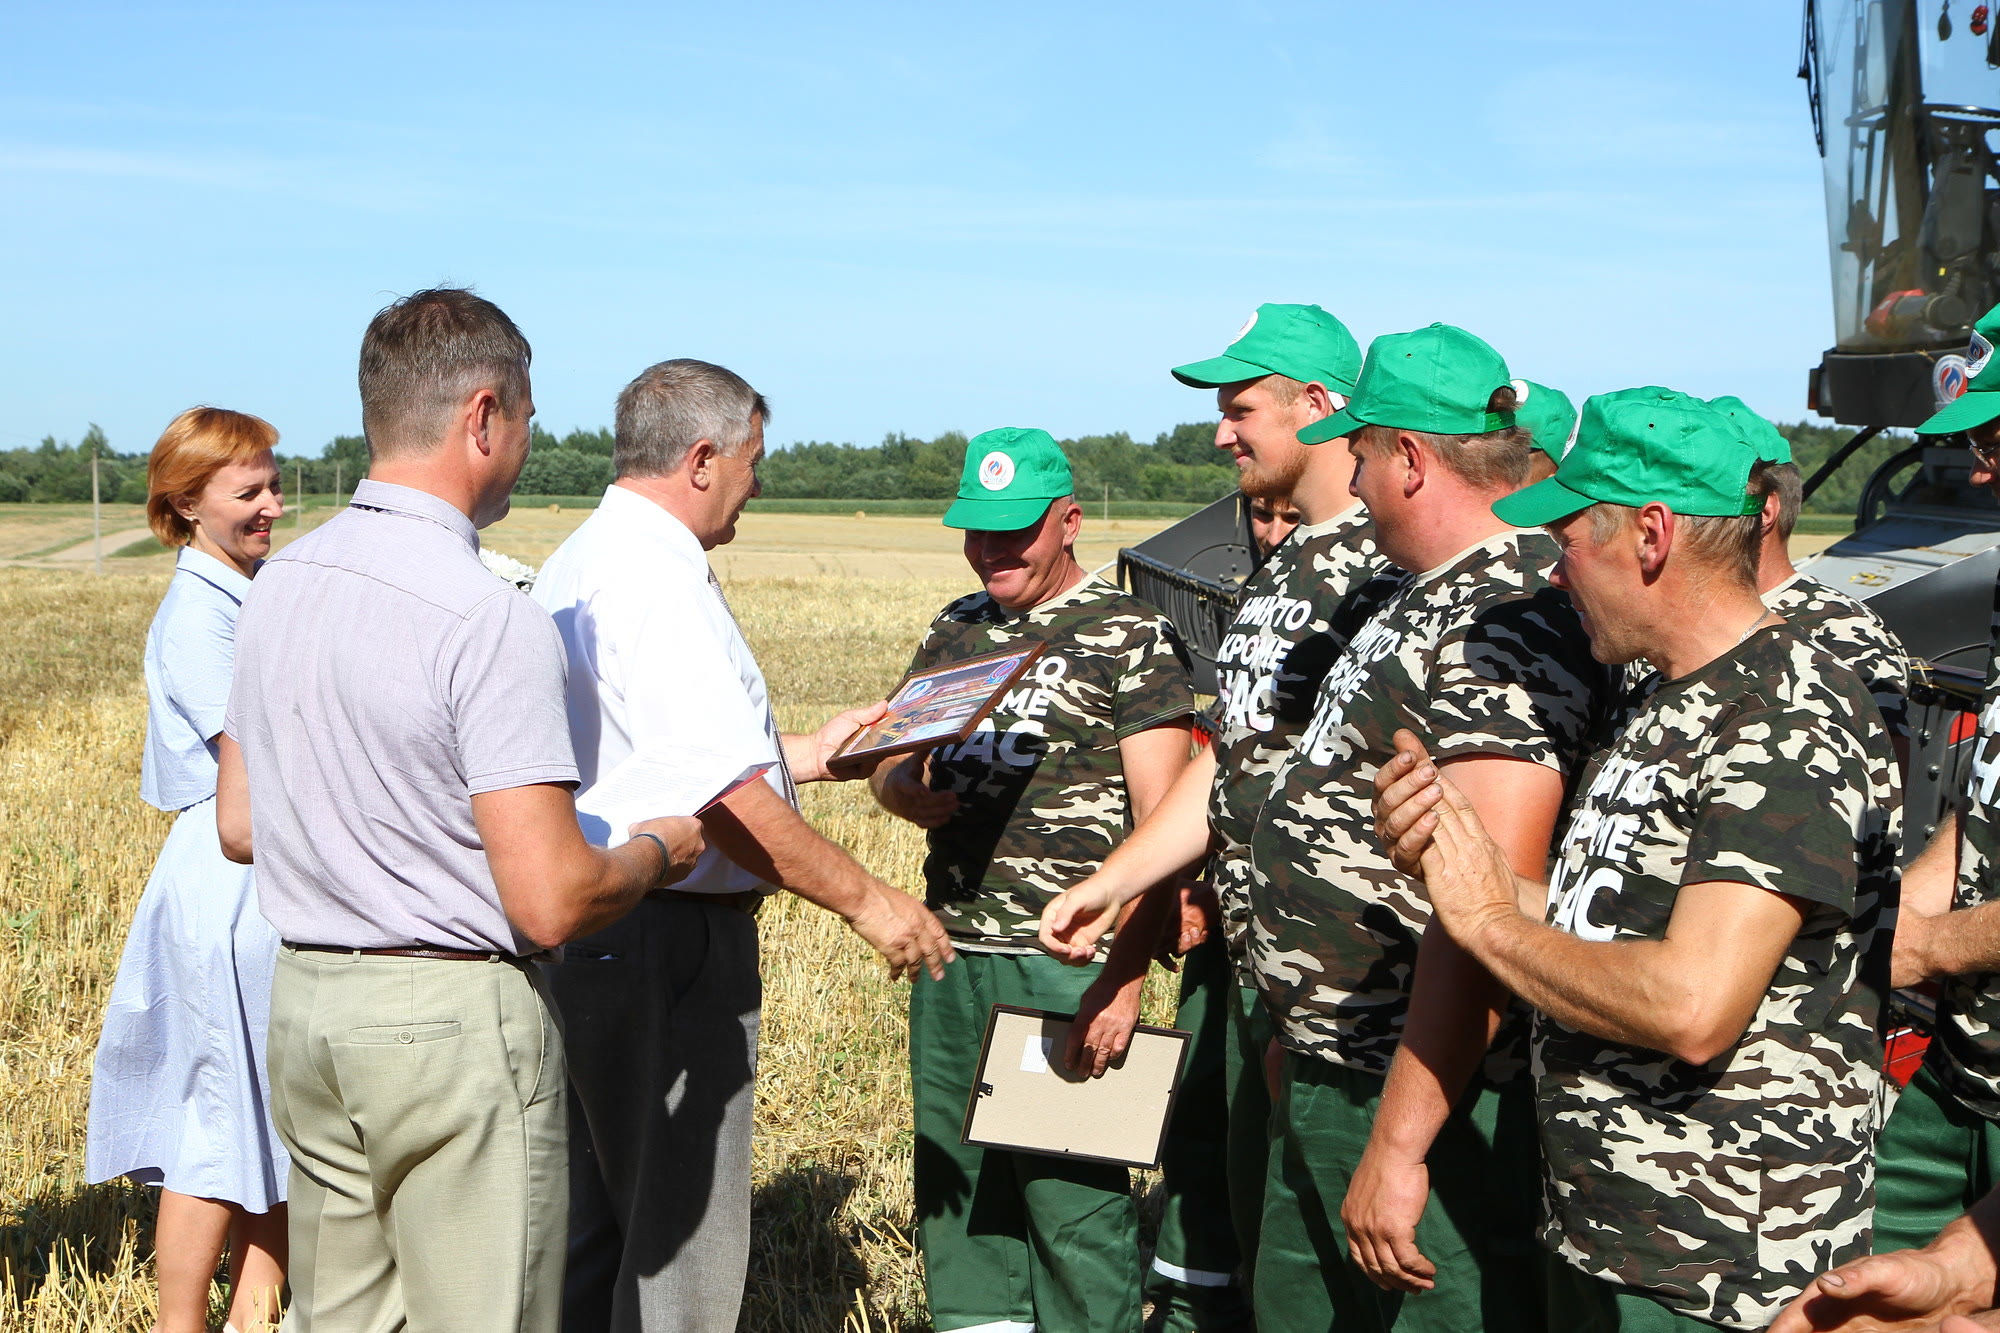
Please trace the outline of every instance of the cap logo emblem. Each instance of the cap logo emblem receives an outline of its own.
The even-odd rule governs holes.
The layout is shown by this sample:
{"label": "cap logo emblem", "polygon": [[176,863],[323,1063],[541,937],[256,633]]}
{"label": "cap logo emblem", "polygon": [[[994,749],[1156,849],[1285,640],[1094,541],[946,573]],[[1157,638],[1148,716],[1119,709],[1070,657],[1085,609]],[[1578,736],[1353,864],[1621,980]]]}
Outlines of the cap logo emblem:
{"label": "cap logo emblem", "polygon": [[980,463],[977,476],[981,485],[989,491],[1000,491],[1009,486],[1015,478],[1016,468],[1014,460],[1004,452],[995,451],[988,453]]}
{"label": "cap logo emblem", "polygon": [[1986,367],[1991,359],[1994,349],[1992,343],[1975,330],[1971,337],[1966,359],[1967,363],[1966,372],[1968,379],[1977,377]]}
{"label": "cap logo emblem", "polygon": [[1954,354],[1949,354],[1939,358],[1933,370],[1933,382],[1935,402],[1940,409],[1954,401],[1964,393],[1972,375],[1978,373],[1970,368],[1965,358]]}
{"label": "cap logo emblem", "polygon": [[1513,389],[1515,395],[1517,408],[1528,401],[1531,391],[1530,383],[1522,379],[1514,379],[1509,382],[1509,386]]}
{"label": "cap logo emblem", "polygon": [[1232,342],[1239,341],[1251,331],[1258,321],[1258,313],[1254,310],[1233,337]]}

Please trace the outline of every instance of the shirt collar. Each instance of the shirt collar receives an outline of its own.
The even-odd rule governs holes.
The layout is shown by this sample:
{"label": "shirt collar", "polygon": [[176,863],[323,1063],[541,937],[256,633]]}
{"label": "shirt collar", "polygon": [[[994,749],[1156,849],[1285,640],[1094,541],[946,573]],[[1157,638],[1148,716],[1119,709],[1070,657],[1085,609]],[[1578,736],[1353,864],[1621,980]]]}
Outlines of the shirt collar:
{"label": "shirt collar", "polygon": [[475,552],[480,548],[478,532],[465,514],[438,496],[410,487],[364,478],[356,484],[351,501],[353,505],[431,521],[446,528],[458,536]]}
{"label": "shirt collar", "polygon": [[231,565],[195,548],[190,544],[181,546],[176,561],[176,571],[184,571],[208,583],[240,603],[250,589],[250,580]]}
{"label": "shirt collar", "polygon": [[676,516],[658,504],[633,490],[614,484],[606,488],[597,511],[605,520],[619,527],[643,532],[666,545],[671,553],[706,572],[709,568],[707,553],[691,530]]}

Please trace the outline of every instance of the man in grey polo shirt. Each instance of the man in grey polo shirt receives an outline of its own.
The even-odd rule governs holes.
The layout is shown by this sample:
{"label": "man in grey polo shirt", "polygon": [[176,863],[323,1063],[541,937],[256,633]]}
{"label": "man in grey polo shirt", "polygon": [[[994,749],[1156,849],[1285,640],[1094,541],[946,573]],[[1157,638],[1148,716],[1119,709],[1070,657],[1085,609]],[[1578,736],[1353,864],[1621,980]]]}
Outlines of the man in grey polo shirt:
{"label": "man in grey polo shirt", "polygon": [[247,861],[254,843],[261,908],[285,940],[274,979],[269,1052],[273,1118],[291,1156],[292,1329],[304,1333],[380,1330],[552,1333],[557,1328],[566,1225],[565,1070],[560,1036],[531,959],[618,918],[651,889],[684,876],[704,846],[695,819],[648,819],[611,851],[586,844],[576,821],[561,642],[545,612],[480,566],[476,529],[501,517],[527,451],[531,406],[528,344],[501,310],[466,291],[445,288],[407,296],[376,315],[363,340],[359,381],[372,466],[350,509],[271,559],[242,609],[217,813],[226,852]]}

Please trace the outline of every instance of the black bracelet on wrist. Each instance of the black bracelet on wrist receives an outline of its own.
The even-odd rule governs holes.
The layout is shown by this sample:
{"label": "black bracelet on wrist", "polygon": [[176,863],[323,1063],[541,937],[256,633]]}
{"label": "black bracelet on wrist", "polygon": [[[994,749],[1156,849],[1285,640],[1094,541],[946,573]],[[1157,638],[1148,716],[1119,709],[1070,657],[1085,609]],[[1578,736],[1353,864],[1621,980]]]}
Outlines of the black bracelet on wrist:
{"label": "black bracelet on wrist", "polygon": [[661,859],[660,871],[652,878],[655,886],[664,878],[671,865],[671,856],[665,843],[658,835],[648,832],[640,832],[632,835],[632,840],[645,839],[652,841],[660,851]]}

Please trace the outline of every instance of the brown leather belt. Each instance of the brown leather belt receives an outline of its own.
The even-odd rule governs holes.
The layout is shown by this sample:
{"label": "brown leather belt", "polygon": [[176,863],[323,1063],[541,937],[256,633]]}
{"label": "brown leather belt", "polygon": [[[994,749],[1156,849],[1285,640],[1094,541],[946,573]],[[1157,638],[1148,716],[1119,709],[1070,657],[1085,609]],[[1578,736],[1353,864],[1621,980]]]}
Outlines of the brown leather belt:
{"label": "brown leather belt", "polygon": [[416,946],[405,948],[363,948],[299,943],[285,941],[284,946],[296,951],[346,954],[351,955],[449,961],[514,962],[522,961],[517,955],[499,951],[462,950],[437,946]]}
{"label": "brown leather belt", "polygon": [[734,893],[705,893],[671,889],[654,890],[651,896],[667,900],[725,907],[751,915],[756,915],[766,895],[756,891]]}

